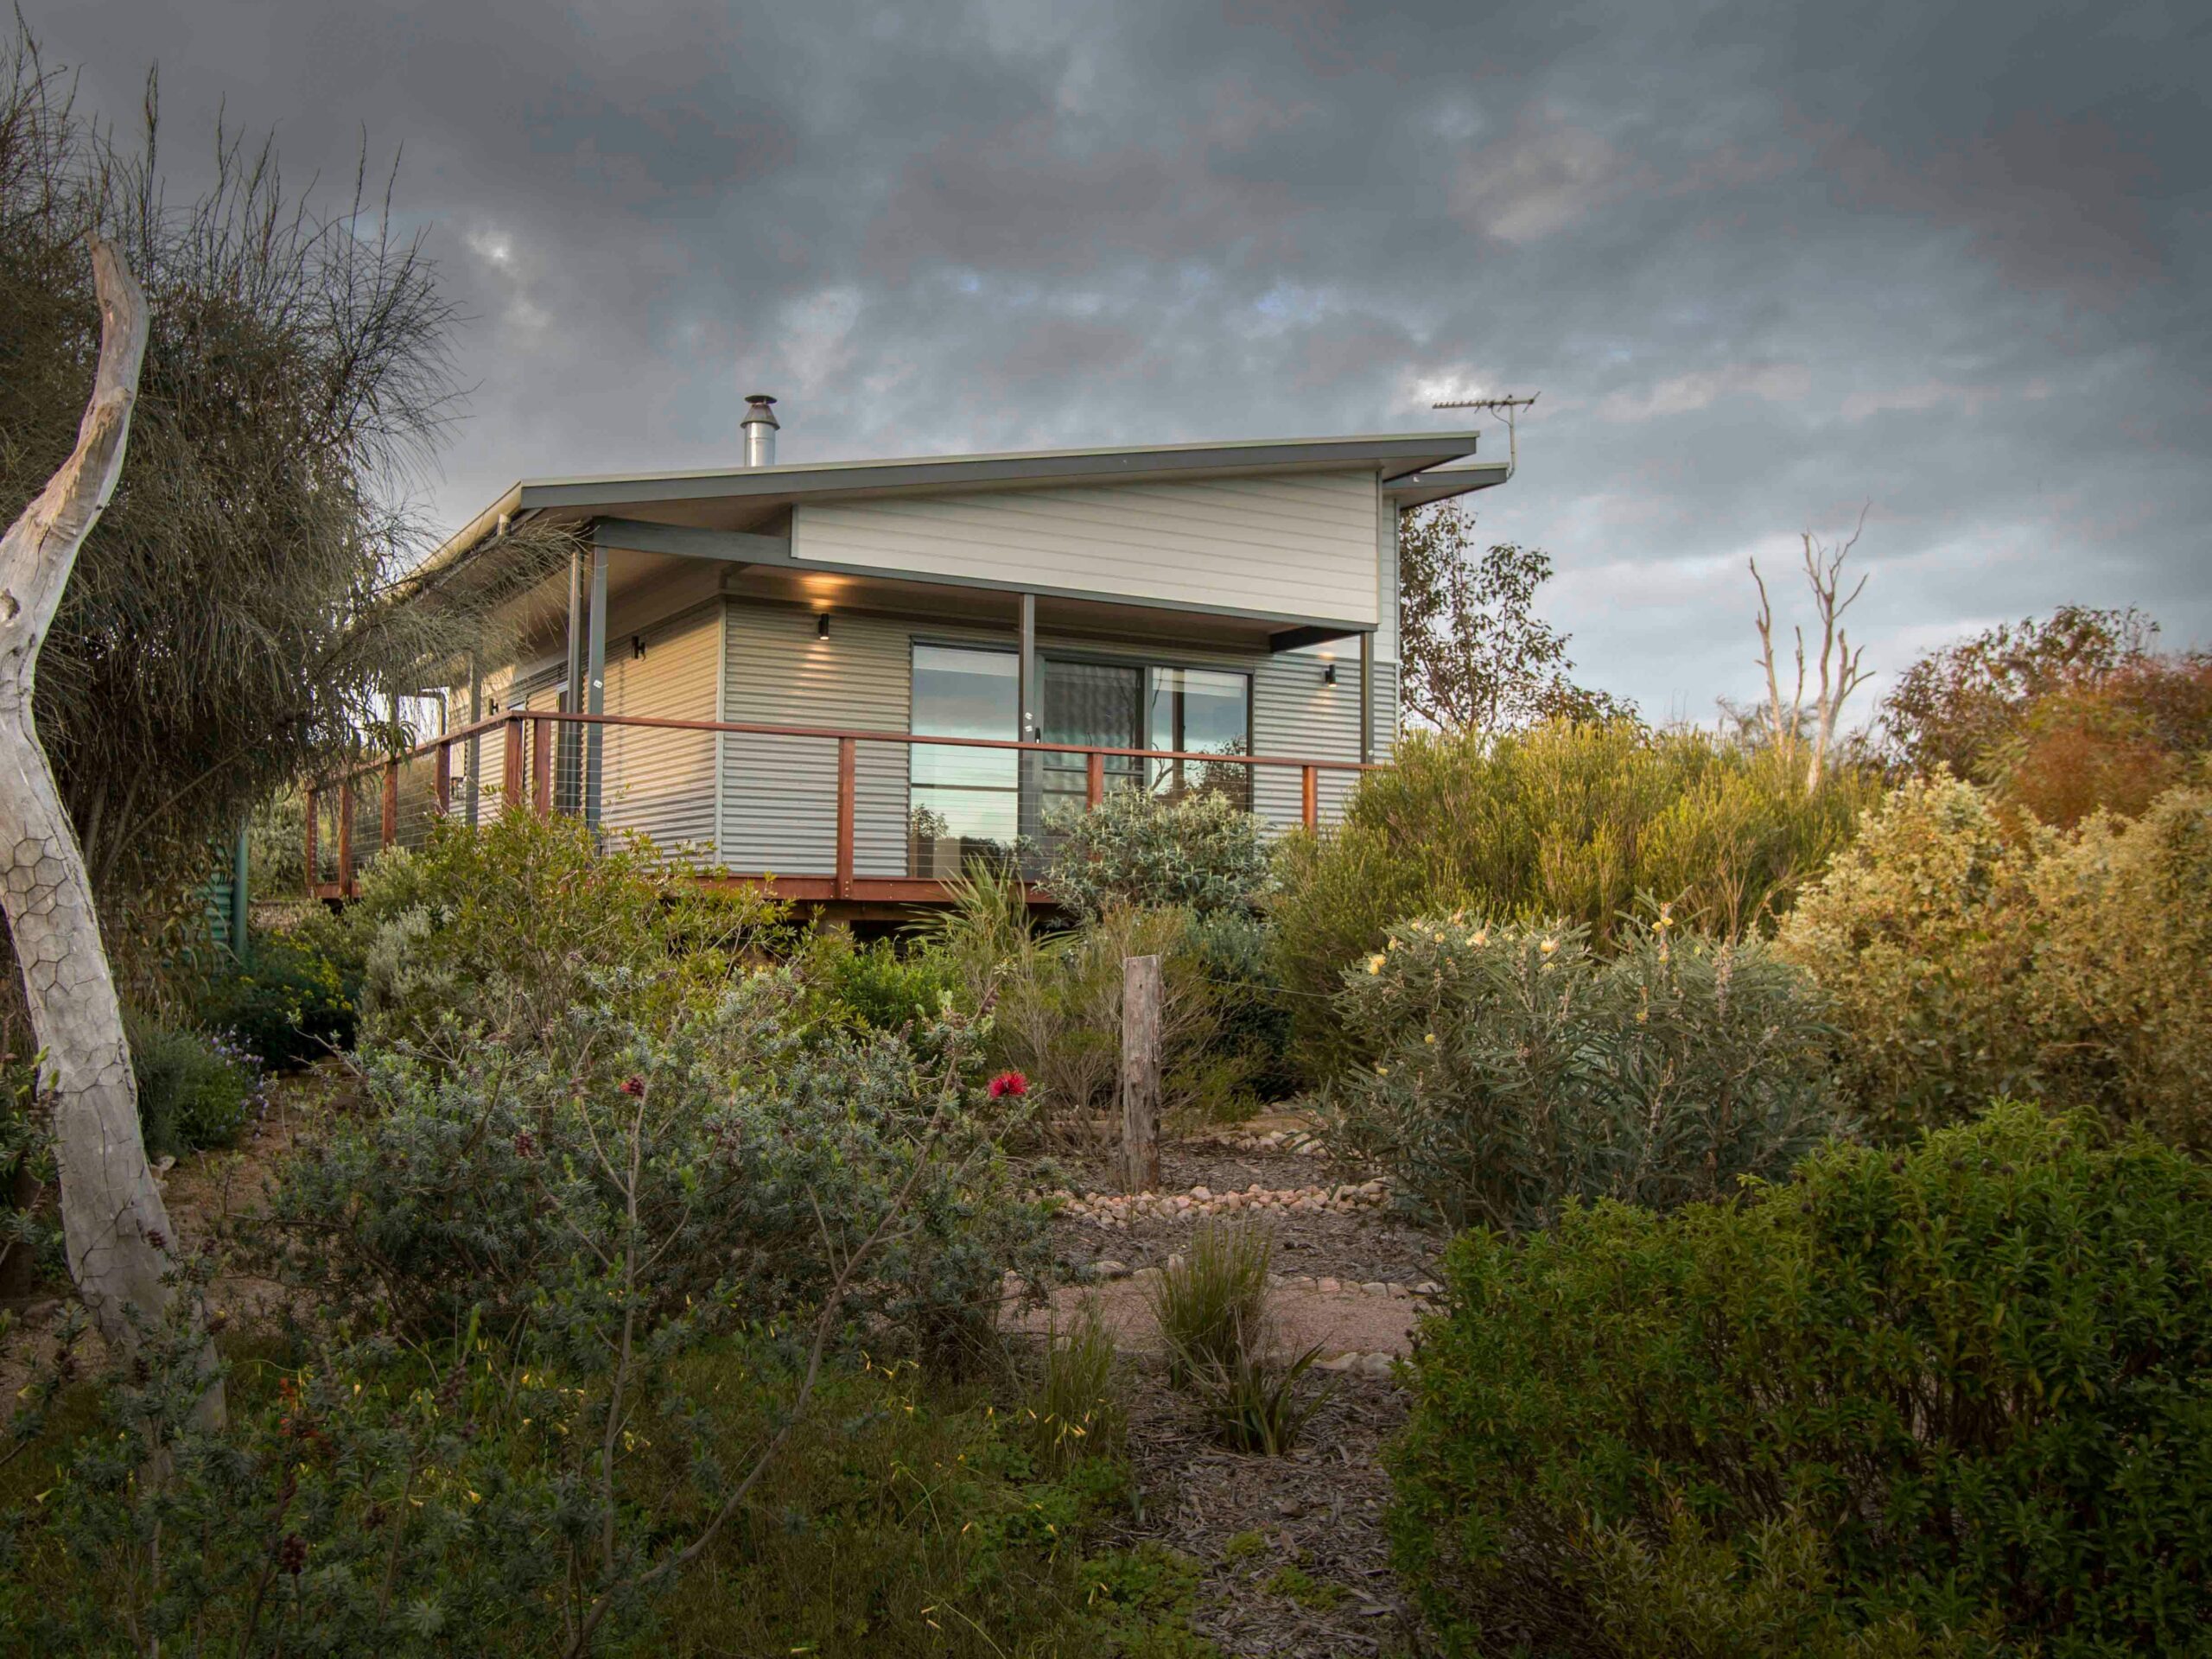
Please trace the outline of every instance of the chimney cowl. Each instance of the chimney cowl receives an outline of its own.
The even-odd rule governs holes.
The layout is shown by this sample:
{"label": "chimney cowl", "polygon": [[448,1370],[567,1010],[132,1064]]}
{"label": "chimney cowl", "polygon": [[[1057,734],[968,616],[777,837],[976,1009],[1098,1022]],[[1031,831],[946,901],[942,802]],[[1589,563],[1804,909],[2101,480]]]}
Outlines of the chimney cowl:
{"label": "chimney cowl", "polygon": [[775,461],[775,434],[780,424],[772,409],[777,399],[768,394],[748,394],[746,398],[747,408],[741,425],[744,435],[744,464],[747,468],[773,466]]}

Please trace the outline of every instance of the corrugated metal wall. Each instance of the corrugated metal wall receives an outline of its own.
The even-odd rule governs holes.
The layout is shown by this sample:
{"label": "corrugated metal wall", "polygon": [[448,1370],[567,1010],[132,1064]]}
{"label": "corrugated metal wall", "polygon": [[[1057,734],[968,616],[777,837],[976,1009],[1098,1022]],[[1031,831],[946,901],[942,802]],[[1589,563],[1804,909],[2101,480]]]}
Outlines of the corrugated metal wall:
{"label": "corrugated metal wall", "polygon": [[[733,601],[728,603],[722,704],[724,719],[742,723],[825,727],[906,732],[909,723],[912,626],[890,620],[841,613],[833,618],[830,639],[817,638],[816,616],[802,609]],[[831,741],[725,734],[722,745],[721,860],[734,870],[820,876],[836,868],[836,745]],[[906,874],[907,754],[904,745],[862,744],[856,753],[855,869],[861,876]]]}
{"label": "corrugated metal wall", "polygon": [[[706,733],[612,727],[604,729],[601,774],[602,823],[611,828],[642,831],[667,853],[688,847],[697,862],[714,861],[715,834],[715,735]],[[715,720],[722,635],[719,602],[610,643],[605,677],[604,709],[609,715],[701,721]]]}
{"label": "corrugated metal wall", "polygon": [[969,577],[1327,620],[1372,622],[1378,605],[1376,478],[1370,469],[1283,477],[1014,490],[801,505],[793,515],[793,557]]}

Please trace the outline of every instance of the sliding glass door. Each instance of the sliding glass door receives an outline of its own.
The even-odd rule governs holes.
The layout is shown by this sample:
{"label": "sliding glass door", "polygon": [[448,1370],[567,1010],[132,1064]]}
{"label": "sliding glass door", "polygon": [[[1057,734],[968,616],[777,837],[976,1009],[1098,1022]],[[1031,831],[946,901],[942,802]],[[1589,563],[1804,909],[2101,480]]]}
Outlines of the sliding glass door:
{"label": "sliding glass door", "polygon": [[[1087,750],[1157,751],[1192,757],[1250,753],[1250,678],[1243,672],[1050,656],[1040,660],[1040,741]],[[913,745],[911,765],[910,822],[912,874],[942,877],[957,874],[972,858],[1005,859],[1018,837],[1047,838],[1060,815],[1084,808],[1088,798],[1088,756],[1080,753],[1021,754],[1013,749]],[[1011,740],[1018,734],[1018,658],[1011,649],[917,644],[912,646],[912,728],[915,734],[985,740]],[[1139,752],[1102,756],[1106,789],[1146,788],[1172,799],[1198,792],[1219,792],[1249,808],[1249,767],[1197,759],[1149,760]]]}
{"label": "sliding glass door", "polygon": [[[1138,666],[1046,658],[1042,666],[1043,703],[1040,741],[1135,751],[1144,747],[1141,720],[1141,696],[1144,671]],[[1071,806],[1080,809],[1088,798],[1088,761],[1083,754],[1048,753],[1039,757],[1044,823]],[[1135,757],[1108,755],[1103,760],[1107,789],[1137,785],[1142,779],[1142,762]]]}

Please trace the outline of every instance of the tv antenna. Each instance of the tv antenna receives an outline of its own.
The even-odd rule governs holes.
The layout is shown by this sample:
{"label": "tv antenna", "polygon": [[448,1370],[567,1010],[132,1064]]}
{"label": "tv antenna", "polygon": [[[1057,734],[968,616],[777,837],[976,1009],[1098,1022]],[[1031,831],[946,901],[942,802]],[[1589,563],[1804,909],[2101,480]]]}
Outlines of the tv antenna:
{"label": "tv antenna", "polygon": [[1516,422],[1518,410],[1534,406],[1541,392],[1525,396],[1508,395],[1489,397],[1442,401],[1431,404],[1433,410],[1478,409],[1494,415],[1502,415],[1509,431],[1509,479],[1517,468],[1517,442]]}

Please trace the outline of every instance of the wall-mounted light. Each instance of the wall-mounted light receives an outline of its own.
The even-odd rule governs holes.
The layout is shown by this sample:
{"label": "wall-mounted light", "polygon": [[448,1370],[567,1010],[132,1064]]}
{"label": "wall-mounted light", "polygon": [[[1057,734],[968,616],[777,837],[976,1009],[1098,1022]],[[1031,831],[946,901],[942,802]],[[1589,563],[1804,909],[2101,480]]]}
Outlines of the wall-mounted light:
{"label": "wall-mounted light", "polygon": [[830,615],[825,612],[817,614],[817,635],[818,639],[826,640],[830,634]]}
{"label": "wall-mounted light", "polygon": [[632,636],[632,660],[639,660],[645,658],[647,652],[641,634]]}
{"label": "wall-mounted light", "polygon": [[1333,687],[1338,683],[1338,670],[1335,663],[1330,663],[1325,665],[1323,677],[1323,683],[1326,685]]}

